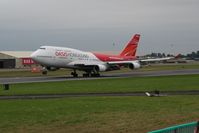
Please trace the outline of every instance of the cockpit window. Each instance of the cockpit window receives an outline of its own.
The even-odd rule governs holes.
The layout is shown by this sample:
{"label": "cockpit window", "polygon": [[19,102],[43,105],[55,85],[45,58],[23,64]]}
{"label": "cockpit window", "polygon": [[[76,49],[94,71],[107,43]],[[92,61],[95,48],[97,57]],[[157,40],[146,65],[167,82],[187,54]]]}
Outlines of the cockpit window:
{"label": "cockpit window", "polygon": [[47,49],[42,47],[39,49],[45,50]]}

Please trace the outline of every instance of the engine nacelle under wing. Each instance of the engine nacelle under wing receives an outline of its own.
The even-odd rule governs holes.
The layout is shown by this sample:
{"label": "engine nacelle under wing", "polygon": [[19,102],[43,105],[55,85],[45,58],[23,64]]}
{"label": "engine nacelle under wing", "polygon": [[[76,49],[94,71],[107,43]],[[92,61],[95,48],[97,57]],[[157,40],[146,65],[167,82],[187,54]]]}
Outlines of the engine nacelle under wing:
{"label": "engine nacelle under wing", "polygon": [[99,72],[103,72],[108,70],[106,69],[108,69],[106,65],[99,64],[99,65],[94,66],[94,71]]}
{"label": "engine nacelle under wing", "polygon": [[47,67],[45,68],[49,71],[55,71],[59,69],[60,68],[52,67]]}
{"label": "engine nacelle under wing", "polygon": [[138,62],[132,62],[131,65],[130,63],[128,67],[133,70],[133,69],[137,69],[141,67],[140,63]]}

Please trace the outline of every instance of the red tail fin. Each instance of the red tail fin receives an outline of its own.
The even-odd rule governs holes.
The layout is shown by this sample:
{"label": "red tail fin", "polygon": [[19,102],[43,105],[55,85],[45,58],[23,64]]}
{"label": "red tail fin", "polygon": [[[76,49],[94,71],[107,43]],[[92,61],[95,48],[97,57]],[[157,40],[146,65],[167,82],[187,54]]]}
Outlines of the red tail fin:
{"label": "red tail fin", "polygon": [[131,40],[127,45],[123,51],[121,52],[120,56],[135,56],[136,54],[136,52],[138,44],[140,37],[140,35],[139,34],[135,34],[133,38]]}

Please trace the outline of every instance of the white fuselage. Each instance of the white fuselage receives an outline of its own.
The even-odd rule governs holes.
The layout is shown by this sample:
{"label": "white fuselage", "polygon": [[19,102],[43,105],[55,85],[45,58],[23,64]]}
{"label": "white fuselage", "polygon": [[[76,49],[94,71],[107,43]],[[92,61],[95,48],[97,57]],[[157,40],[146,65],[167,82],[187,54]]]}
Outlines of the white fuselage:
{"label": "white fuselage", "polygon": [[43,46],[41,47],[31,55],[32,59],[38,63],[44,66],[48,66],[60,68],[75,68],[75,64],[87,64],[89,61],[89,65],[92,64],[105,64],[105,63],[98,59],[94,54],[90,52],[86,52],[74,49],[61,47],[45,46]]}
{"label": "white fuselage", "polygon": [[70,74],[77,78],[77,76],[76,70],[86,71],[86,73],[82,75],[84,76],[100,76],[99,72],[107,71],[118,70],[123,66],[127,66],[131,69],[133,69],[140,68],[140,64],[135,55],[138,43],[140,36],[139,34],[135,34],[126,46],[122,52],[118,55],[110,55],[99,53],[85,52],[80,50],[69,48],[50,46],[42,46],[31,55],[32,59],[36,62],[42,65],[45,69],[50,70],[56,70],[60,68],[70,68],[74,70],[75,71]]}
{"label": "white fuselage", "polygon": [[138,60],[136,56],[136,52],[140,36],[139,34],[135,34],[126,46],[122,52],[118,55],[108,55],[99,53],[85,52],[80,50],[69,48],[62,47],[48,46],[42,46],[31,55],[32,59],[43,66],[48,70],[56,70],[60,68],[70,68],[74,70],[74,71],[75,72],[71,73],[74,77],[77,77],[76,70],[79,70],[87,72],[84,76],[88,76],[93,74],[99,76],[99,72],[106,71],[118,70],[119,69],[123,66],[125,67],[129,67],[131,69],[135,69],[140,68],[140,62],[145,62],[167,60],[171,58],[172,57],[164,58],[149,59],[143,60]]}

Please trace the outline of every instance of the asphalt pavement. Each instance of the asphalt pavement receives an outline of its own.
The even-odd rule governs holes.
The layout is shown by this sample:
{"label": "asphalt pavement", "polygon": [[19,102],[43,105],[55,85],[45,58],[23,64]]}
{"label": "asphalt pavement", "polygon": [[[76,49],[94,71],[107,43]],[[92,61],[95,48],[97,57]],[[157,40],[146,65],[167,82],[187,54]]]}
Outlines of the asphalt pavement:
{"label": "asphalt pavement", "polygon": [[71,76],[49,76],[31,77],[20,77],[4,78],[0,78],[0,84],[7,84],[24,83],[41,82],[56,82],[60,81],[75,80],[87,80],[100,79],[117,78],[135,77],[139,77],[160,76],[177,75],[184,75],[195,74],[199,74],[199,69],[190,69],[188,70],[173,70],[155,71],[144,71],[140,72],[136,71],[122,73],[118,73],[106,74],[101,75],[101,77],[94,77],[84,78],[82,77],[74,78]]}

